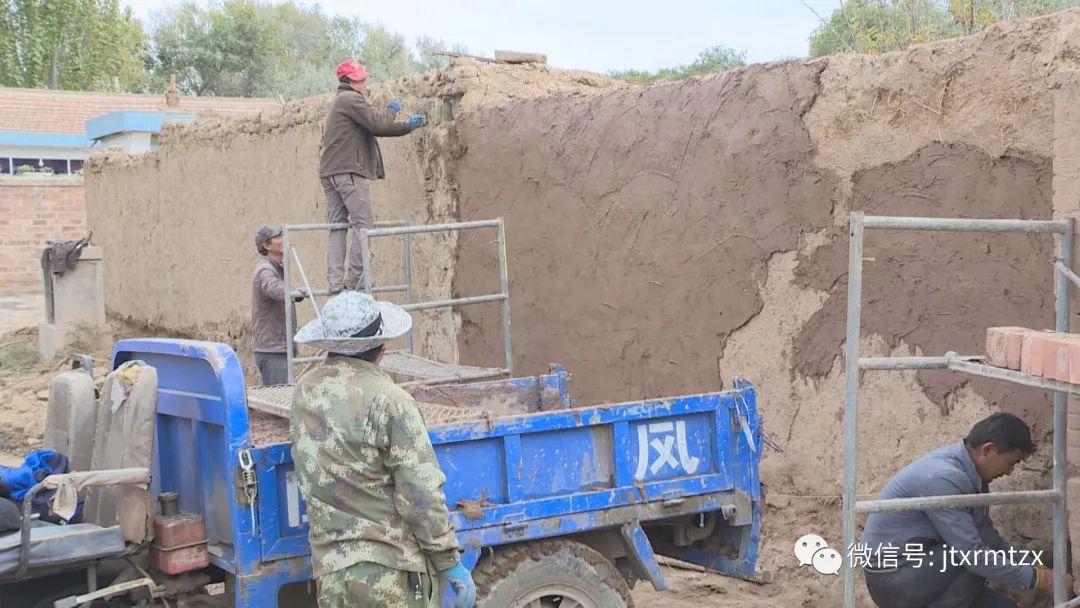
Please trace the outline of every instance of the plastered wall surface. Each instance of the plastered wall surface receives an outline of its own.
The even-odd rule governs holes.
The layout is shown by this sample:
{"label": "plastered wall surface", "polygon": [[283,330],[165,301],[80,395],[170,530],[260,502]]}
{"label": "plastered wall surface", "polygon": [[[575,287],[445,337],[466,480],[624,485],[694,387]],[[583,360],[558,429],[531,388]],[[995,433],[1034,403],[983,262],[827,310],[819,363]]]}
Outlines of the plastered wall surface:
{"label": "plastered wall surface", "polygon": [[[390,178],[375,189],[377,216],[423,222],[507,218],[515,362],[519,374],[542,372],[553,361],[568,365],[580,405],[714,390],[740,374],[757,384],[767,432],[785,451],[767,451],[761,467],[768,494],[762,564],[786,584],[762,590],[779,605],[836,606],[840,585],[797,568],[789,546],[811,530],[839,542],[840,442],[848,213],[1044,219],[1077,209],[1068,159],[1077,157],[1070,135],[1055,134],[1056,117],[1073,112],[1054,105],[1059,74],[1080,68],[1080,11],[994,27],[979,35],[878,57],[850,56],[753,66],[713,77],[641,88],[617,85],[595,76],[468,64],[392,86],[407,104],[432,116],[432,128],[384,146]],[[92,162],[87,188],[91,228],[107,236],[109,307],[113,313],[197,335],[242,340],[253,253],[250,234],[268,215],[291,221],[320,221],[324,211],[314,174],[323,99],[288,107],[282,116],[198,125],[168,134],[161,149],[147,157]],[[1048,326],[1053,322],[1052,238],[871,233],[867,240],[862,352],[869,356],[979,352],[987,325]],[[860,420],[860,495],[873,496],[898,467],[931,448],[961,439],[974,422],[997,410],[1014,411],[1032,422],[1041,449],[996,489],[1045,487],[1048,481],[1049,398],[1036,392],[944,374],[867,373]],[[418,248],[418,289],[441,295],[472,295],[498,291],[492,236],[476,233]],[[502,362],[500,306],[482,304],[420,325],[426,352],[492,366]],[[1049,511],[1040,507],[995,508],[995,519],[1017,545],[1047,546]],[[321,271],[319,238],[300,245],[310,274]],[[397,244],[378,253],[380,281],[391,281]]]}

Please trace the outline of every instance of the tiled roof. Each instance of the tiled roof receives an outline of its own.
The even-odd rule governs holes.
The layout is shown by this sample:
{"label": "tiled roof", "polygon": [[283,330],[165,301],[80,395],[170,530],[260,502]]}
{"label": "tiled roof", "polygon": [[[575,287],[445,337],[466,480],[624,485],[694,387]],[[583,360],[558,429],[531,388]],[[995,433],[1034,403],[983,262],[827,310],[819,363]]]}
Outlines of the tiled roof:
{"label": "tiled roof", "polygon": [[268,109],[275,109],[281,106],[278,100],[265,98],[198,97],[181,96],[179,106],[166,107],[164,94],[122,94],[0,87],[0,131],[38,132],[84,134],[87,120],[117,110],[169,111],[190,113],[202,116],[231,116],[255,113]]}

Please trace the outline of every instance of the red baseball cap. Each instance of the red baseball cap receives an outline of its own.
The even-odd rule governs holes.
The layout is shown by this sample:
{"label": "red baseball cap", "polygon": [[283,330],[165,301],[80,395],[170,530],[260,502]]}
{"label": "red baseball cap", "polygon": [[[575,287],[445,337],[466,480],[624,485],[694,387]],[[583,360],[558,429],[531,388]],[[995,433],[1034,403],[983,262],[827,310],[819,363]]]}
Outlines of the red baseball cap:
{"label": "red baseball cap", "polygon": [[338,64],[336,70],[337,78],[340,80],[343,76],[348,78],[349,80],[357,82],[362,81],[368,78],[370,74],[366,71],[365,67],[358,62],[355,58],[350,58]]}

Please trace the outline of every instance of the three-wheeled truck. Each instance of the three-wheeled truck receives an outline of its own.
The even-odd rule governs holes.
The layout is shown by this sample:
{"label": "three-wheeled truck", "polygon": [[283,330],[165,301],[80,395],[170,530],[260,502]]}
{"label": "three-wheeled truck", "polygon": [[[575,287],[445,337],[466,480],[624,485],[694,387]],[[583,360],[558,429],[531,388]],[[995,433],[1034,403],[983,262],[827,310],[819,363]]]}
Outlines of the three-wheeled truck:
{"label": "three-wheeled truck", "polygon": [[[754,387],[740,378],[725,392],[575,408],[567,372],[555,365],[544,375],[490,381],[411,387],[424,413],[438,460],[447,477],[446,497],[466,565],[473,570],[482,607],[522,606],[604,608],[632,605],[629,588],[639,579],[665,590],[666,586],[656,555],[669,556],[735,577],[754,578],[761,524],[761,495],[758,468],[762,437]],[[153,538],[134,544],[94,530],[118,528],[123,514],[82,525],[78,533],[106,540],[88,544],[65,536],[64,526],[31,525],[20,533],[34,548],[0,537],[0,575],[12,583],[0,590],[5,606],[77,606],[143,605],[254,608],[289,606],[312,587],[305,506],[294,475],[286,419],[251,408],[241,366],[233,350],[224,344],[170,339],[121,340],[114,349],[113,368],[135,361],[156,372],[151,467],[112,476],[112,482],[149,485],[149,496],[177,495],[180,512],[202,517],[206,537],[180,549],[206,548],[209,566],[167,575],[139,556],[157,545]],[[47,549],[50,542],[80,547],[67,558]],[[87,572],[81,588],[60,587],[72,584],[72,572]],[[78,490],[95,492],[93,475]]]}

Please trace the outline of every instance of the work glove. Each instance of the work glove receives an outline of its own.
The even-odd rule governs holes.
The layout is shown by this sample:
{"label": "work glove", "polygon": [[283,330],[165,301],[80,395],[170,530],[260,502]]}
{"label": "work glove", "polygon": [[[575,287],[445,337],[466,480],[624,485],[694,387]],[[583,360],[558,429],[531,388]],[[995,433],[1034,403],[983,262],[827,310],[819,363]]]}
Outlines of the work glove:
{"label": "work glove", "polygon": [[1035,566],[1036,578],[1033,588],[1037,590],[1040,594],[1053,594],[1053,569],[1043,566]]}
{"label": "work glove", "polygon": [[459,562],[452,567],[441,572],[441,576],[445,578],[453,589],[456,595],[454,608],[473,608],[476,597],[476,586],[471,576],[471,572]]}
{"label": "work glove", "polygon": [[413,114],[409,119],[408,123],[411,129],[416,129],[421,127],[425,124],[425,120],[423,116],[418,114]]}
{"label": "work glove", "polygon": [[387,106],[388,110],[394,113],[400,112],[402,108],[400,101],[396,99],[392,99]]}
{"label": "work glove", "polygon": [[307,290],[303,288],[300,288],[293,291],[292,296],[294,302],[301,302],[310,295]]}

